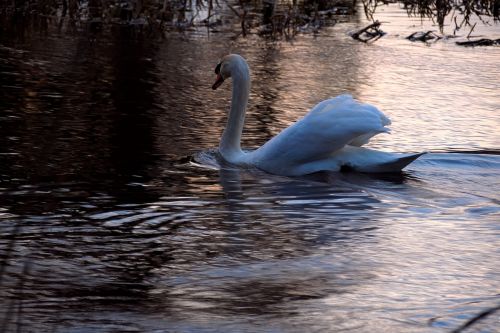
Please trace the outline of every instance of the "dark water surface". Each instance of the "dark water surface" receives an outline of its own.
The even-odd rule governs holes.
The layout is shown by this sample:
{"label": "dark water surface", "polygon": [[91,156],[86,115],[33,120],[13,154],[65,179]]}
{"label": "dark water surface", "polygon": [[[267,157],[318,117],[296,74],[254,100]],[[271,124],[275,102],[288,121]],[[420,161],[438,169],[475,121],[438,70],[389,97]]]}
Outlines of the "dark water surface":
{"label": "dark water surface", "polygon": [[[324,30],[317,36],[300,36],[293,42],[272,43],[253,37],[234,41],[228,35],[199,33],[173,35],[162,41],[104,37],[94,40],[69,34],[33,35],[21,40],[0,38],[0,332],[339,332],[449,332],[484,310],[500,303],[500,155],[500,48],[460,48],[450,39],[431,46],[406,42],[404,34],[425,29],[390,6],[382,17],[389,35],[369,46],[351,40],[345,32],[365,23],[343,24]],[[318,101],[345,92],[381,108],[393,121],[393,134],[379,137],[370,146],[387,151],[430,151],[400,175],[319,174],[298,178],[279,177],[254,170],[239,170],[217,165],[210,151],[198,155],[197,164],[188,157],[218,145],[230,99],[229,84],[214,93],[210,88],[219,56],[235,51],[247,57],[252,70],[253,87],[244,135],[244,147],[256,147],[293,122]],[[498,312],[467,331],[494,332],[500,326]],[[499,25],[481,28],[498,38]]]}

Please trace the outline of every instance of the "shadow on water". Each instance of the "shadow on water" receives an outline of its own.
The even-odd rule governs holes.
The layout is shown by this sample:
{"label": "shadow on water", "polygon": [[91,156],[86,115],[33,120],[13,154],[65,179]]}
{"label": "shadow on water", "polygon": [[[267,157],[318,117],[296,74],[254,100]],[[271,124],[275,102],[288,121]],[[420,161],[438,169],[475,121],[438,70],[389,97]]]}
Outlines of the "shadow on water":
{"label": "shadow on water", "polygon": [[[122,175],[141,174],[154,162],[151,110],[154,100],[151,90],[154,80],[146,76],[155,68],[145,55],[155,49],[144,43],[120,39],[114,47],[107,50],[105,45],[92,48],[84,38],[75,42],[68,40],[63,44],[47,42],[64,56],[35,62],[27,59],[24,53],[10,59],[9,63],[2,63],[1,71],[7,74],[5,84],[18,93],[1,96],[4,107],[3,135],[1,139],[4,156],[10,159],[10,163],[3,163],[1,168],[10,168],[3,173],[23,179],[27,178],[36,182],[57,177],[61,180],[104,179]],[[110,150],[110,144],[117,149]]]}

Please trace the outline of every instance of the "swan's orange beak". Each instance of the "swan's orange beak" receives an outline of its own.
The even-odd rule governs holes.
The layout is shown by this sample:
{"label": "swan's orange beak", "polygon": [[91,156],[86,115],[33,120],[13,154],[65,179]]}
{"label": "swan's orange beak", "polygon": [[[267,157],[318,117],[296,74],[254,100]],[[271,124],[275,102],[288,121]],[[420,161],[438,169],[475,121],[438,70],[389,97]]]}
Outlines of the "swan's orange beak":
{"label": "swan's orange beak", "polygon": [[217,77],[215,82],[212,86],[212,89],[215,90],[224,82],[224,78],[219,74],[217,74]]}

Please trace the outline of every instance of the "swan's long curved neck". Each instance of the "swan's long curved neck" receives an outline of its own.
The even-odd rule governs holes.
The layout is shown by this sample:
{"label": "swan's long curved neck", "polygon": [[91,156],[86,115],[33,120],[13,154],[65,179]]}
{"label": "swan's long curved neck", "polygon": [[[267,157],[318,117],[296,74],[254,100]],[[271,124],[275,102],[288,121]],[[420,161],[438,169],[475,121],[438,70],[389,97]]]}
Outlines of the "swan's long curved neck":
{"label": "swan's long curved neck", "polygon": [[241,149],[240,142],[243,129],[250,88],[250,76],[248,66],[240,63],[231,75],[233,83],[232,84],[232,95],[231,106],[226,127],[223,133],[219,146],[219,150],[224,159],[231,163],[237,164],[242,163],[245,155]]}

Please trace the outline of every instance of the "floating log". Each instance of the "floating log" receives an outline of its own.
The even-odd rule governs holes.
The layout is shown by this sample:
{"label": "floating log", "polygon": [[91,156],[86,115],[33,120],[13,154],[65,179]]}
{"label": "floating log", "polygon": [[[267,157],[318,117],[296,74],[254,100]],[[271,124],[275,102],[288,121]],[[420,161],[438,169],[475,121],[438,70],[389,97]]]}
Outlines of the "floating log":
{"label": "floating log", "polygon": [[371,24],[355,32],[351,33],[351,37],[355,39],[366,43],[371,41],[375,41],[381,37],[386,34],[386,33],[379,29],[379,28],[381,24],[379,21],[376,21]]}
{"label": "floating log", "polygon": [[489,39],[483,38],[483,39],[468,41],[457,41],[456,44],[459,45],[467,47],[484,46],[500,45],[500,38],[495,40],[496,39]]}

